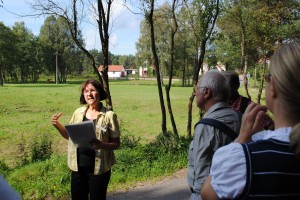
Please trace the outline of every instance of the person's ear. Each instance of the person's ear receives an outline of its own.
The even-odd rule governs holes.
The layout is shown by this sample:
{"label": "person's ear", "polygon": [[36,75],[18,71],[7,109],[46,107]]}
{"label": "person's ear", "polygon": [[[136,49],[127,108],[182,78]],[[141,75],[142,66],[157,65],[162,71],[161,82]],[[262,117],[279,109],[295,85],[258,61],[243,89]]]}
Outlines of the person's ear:
{"label": "person's ear", "polygon": [[207,88],[205,88],[204,94],[204,98],[207,99],[211,98],[212,94],[212,93],[211,89]]}

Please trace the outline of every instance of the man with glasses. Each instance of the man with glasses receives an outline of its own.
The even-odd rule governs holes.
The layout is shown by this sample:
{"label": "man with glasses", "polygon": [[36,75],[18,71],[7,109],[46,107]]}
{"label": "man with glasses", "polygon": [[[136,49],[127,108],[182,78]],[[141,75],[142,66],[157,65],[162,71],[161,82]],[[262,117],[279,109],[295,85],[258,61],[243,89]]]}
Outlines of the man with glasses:
{"label": "man with glasses", "polygon": [[[211,125],[200,123],[195,124],[193,140],[190,145],[189,149],[187,181],[192,193],[190,199],[191,200],[201,200],[200,192],[202,185],[209,173],[213,154],[220,147],[232,142],[232,138],[223,131],[218,128]],[[232,109],[228,104],[229,96],[229,87],[223,74],[216,70],[212,70],[205,73],[198,82],[196,90],[196,103],[199,108],[205,111],[204,119],[214,119],[224,124],[236,133],[238,133],[240,128],[240,115]]]}

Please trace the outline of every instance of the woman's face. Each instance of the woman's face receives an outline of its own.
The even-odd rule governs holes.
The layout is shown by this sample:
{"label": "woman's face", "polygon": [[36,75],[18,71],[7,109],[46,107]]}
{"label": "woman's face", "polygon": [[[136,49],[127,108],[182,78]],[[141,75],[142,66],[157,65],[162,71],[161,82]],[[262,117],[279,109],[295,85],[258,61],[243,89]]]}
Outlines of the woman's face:
{"label": "woman's face", "polygon": [[83,93],[85,100],[86,101],[88,105],[98,104],[100,101],[100,96],[99,92],[92,84],[88,84],[83,91]]}

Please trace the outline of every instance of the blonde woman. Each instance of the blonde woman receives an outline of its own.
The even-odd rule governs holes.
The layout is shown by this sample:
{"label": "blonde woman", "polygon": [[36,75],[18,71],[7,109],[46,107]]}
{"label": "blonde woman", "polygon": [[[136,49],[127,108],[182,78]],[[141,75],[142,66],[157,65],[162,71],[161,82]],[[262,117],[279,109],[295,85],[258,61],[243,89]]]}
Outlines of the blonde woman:
{"label": "blonde woman", "polygon": [[[300,41],[295,41],[283,46],[275,52],[270,61],[270,72],[266,77],[266,86],[265,90],[266,102],[267,107],[252,103],[248,107],[243,115],[242,124],[239,137],[233,143],[221,148],[214,154],[210,175],[207,179],[201,192],[203,200],[224,199],[280,199],[284,200],[291,199],[300,199],[299,184],[300,186],[300,161],[296,156],[290,146],[290,136],[292,127],[299,128],[294,131],[299,134],[300,110]],[[267,130],[258,132],[262,127],[261,120],[265,115],[268,108],[274,115],[274,119],[275,131]]]}

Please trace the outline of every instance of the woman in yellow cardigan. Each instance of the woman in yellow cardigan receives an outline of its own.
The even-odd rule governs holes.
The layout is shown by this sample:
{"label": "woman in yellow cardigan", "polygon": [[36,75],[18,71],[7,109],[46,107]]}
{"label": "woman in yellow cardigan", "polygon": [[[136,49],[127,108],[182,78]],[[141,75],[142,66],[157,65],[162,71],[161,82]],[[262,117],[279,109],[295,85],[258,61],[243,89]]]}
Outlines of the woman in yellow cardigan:
{"label": "woman in yellow cardigan", "polygon": [[68,145],[68,165],[72,172],[71,179],[71,195],[73,200],[86,200],[88,199],[93,200],[98,199],[105,200],[109,181],[110,180],[111,168],[115,163],[115,157],[113,151],[119,148],[120,144],[120,134],[118,121],[115,113],[106,109],[101,102],[102,100],[106,99],[107,95],[102,86],[99,82],[93,79],[89,79],[83,83],[79,102],[85,106],[80,107],[75,110],[69,124],[79,123],[88,120],[93,120],[95,125],[96,139],[91,142],[93,148],[83,147],[76,148],[69,136],[64,126],[58,121],[62,114],[63,113],[56,114],[51,117],[51,122],[58,131],[65,139],[69,140]]}

